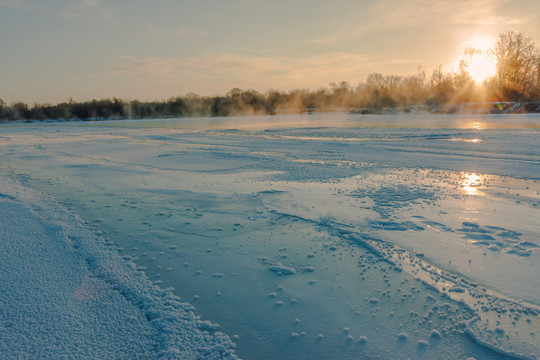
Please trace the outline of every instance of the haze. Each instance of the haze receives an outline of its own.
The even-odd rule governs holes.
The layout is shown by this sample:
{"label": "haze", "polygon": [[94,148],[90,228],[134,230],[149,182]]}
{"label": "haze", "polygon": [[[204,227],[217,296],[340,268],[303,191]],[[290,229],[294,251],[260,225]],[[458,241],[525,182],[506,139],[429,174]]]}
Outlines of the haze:
{"label": "haze", "polygon": [[203,95],[222,94],[235,87],[265,91],[271,88],[282,90],[301,88],[316,89],[337,81],[349,81],[353,86],[373,72],[402,75],[415,73],[422,66],[427,72],[441,64],[446,71],[453,70],[466,47],[488,49],[501,32],[511,30],[524,31],[538,44],[540,40],[540,3],[536,0],[504,1],[499,0],[461,1],[386,0],[382,1],[260,0],[154,1],[54,0],[50,1],[0,0],[0,98],[9,103],[14,101],[55,103],[72,98],[79,101],[112,97],[147,100],[161,99],[193,92]]}

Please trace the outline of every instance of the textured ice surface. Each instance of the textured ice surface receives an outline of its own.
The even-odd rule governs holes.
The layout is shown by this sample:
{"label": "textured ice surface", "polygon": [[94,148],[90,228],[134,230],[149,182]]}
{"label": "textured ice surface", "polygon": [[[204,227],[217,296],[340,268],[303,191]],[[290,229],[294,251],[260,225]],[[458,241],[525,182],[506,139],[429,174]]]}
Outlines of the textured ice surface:
{"label": "textured ice surface", "polygon": [[201,317],[221,325],[220,329],[234,339],[238,355],[247,359],[459,358],[493,359],[511,356],[533,359],[538,353],[540,266],[539,255],[540,153],[538,116],[363,117],[333,114],[329,115],[218,119],[101,122],[84,124],[24,125],[2,127],[5,138],[0,147],[5,159],[3,170],[24,184],[45,191],[87,221],[87,225],[132,257],[150,278],[193,304]]}

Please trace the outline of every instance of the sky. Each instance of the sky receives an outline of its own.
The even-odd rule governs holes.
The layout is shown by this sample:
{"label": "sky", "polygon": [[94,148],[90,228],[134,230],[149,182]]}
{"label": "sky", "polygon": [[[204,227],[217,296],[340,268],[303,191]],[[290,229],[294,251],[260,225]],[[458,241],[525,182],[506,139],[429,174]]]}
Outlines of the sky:
{"label": "sky", "polygon": [[439,64],[445,72],[455,68],[465,48],[472,46],[485,50],[493,45],[500,33],[511,30],[525,32],[540,48],[540,1],[533,0],[234,0],[0,0],[0,98],[6,102],[23,101],[29,103],[59,103],[71,98],[77,101],[115,97],[123,99],[160,100],[193,92],[203,95],[223,95],[233,88],[252,89],[262,92],[272,89],[284,91],[300,88],[315,90],[334,82],[347,81],[354,87],[373,72],[396,75],[414,74],[421,68],[429,75]]}

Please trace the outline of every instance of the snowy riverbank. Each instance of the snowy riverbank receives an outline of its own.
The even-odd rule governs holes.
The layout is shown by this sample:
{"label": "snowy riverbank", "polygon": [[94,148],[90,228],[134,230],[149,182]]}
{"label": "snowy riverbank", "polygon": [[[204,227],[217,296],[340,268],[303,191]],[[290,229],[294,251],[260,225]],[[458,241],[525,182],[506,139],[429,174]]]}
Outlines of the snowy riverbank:
{"label": "snowy riverbank", "polygon": [[106,243],[84,226],[78,218],[64,209],[52,198],[3,178],[0,182],[0,212],[1,216],[0,237],[0,343],[0,352],[3,359],[40,359],[51,358],[106,359],[234,358],[234,345],[228,337],[216,331],[217,325],[202,321],[193,313],[190,305],[182,302],[168,290],[163,290],[151,283],[146,277],[129,259],[121,257],[109,249]]}

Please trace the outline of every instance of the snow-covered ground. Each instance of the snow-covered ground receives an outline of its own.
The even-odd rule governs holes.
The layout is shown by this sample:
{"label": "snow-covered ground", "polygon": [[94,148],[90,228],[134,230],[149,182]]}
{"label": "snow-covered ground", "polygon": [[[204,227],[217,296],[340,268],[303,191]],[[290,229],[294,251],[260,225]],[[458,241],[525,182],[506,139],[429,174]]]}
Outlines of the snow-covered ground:
{"label": "snow-covered ground", "polygon": [[5,359],[87,359],[222,358],[235,359],[234,346],[229,337],[217,331],[218,326],[207,321],[201,321],[189,304],[183,303],[168,290],[163,290],[151,283],[140,269],[127,259],[123,259],[96,235],[83,225],[79,218],[68,212],[51,198],[3,178],[0,188],[0,213],[2,217],[0,232],[0,295],[0,358]]}
{"label": "snow-covered ground", "polygon": [[[246,359],[458,358],[495,359],[510,356],[534,360],[540,353],[540,115],[442,115],[362,116],[333,113],[317,115],[2,125],[0,129],[2,236],[13,242],[2,243],[2,278],[11,273],[7,288],[18,292],[0,298],[11,306],[1,312],[0,347],[35,354],[37,344],[51,337],[68,352],[79,340],[61,341],[82,322],[101,336],[87,343],[94,346],[107,336],[96,353],[104,358],[111,336],[123,335],[115,347],[125,347],[127,355],[137,352],[147,354],[156,343],[172,348],[185,346],[232,355],[230,339],[236,343],[236,355]],[[144,297],[149,288],[164,296],[151,296],[155,308],[166,307],[160,297],[170,297],[175,304],[182,304],[173,295],[150,284],[145,276],[196,308],[193,314],[186,303],[166,319],[176,327],[173,333],[145,321],[149,310],[131,297]],[[68,318],[64,311],[91,313],[87,307],[110,315],[104,323],[92,315],[50,326],[55,314]],[[85,284],[107,304],[77,302],[77,289]],[[44,273],[54,275],[49,282],[36,281],[44,288],[44,299],[15,294],[33,294],[35,279]],[[101,267],[80,260],[105,256],[111,265],[104,278]],[[21,308],[33,315],[37,309],[52,315],[8,320]],[[41,249],[28,241],[49,236],[53,247]],[[70,232],[83,234],[80,248],[66,241]],[[193,343],[177,334],[187,325],[194,335]],[[27,280],[11,267],[33,268]],[[34,341],[20,341],[16,334],[29,330]],[[49,262],[57,251],[64,251],[66,261]],[[107,242],[129,259],[122,259],[106,249]],[[131,260],[143,271],[129,273]],[[63,273],[68,273],[65,285],[57,284]],[[206,321],[219,324],[225,337]],[[119,329],[135,328],[133,337]],[[53,200],[34,191],[50,194]],[[75,300],[68,297],[75,290]]]}

